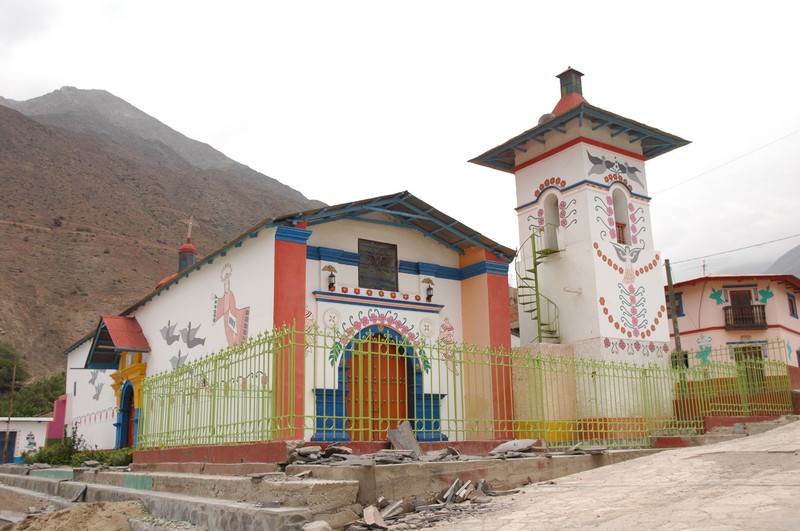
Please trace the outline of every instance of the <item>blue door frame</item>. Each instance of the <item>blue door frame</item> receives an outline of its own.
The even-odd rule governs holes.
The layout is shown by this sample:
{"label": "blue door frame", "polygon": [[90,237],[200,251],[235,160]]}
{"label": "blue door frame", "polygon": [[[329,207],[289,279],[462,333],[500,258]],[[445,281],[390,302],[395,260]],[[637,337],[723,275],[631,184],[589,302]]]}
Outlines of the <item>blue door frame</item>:
{"label": "blue door frame", "polygon": [[[115,449],[124,448],[128,446],[129,432],[131,425],[131,419],[134,432],[132,447],[136,445],[138,433],[138,416],[139,410],[134,407],[134,391],[133,384],[127,379],[122,387],[118,412],[117,420],[114,424],[116,431]],[[132,410],[133,419],[129,418]]]}
{"label": "blue door frame", "polygon": [[445,441],[449,438],[441,433],[440,404],[445,394],[423,392],[422,363],[418,362],[413,348],[405,343],[401,334],[387,325],[372,325],[361,330],[347,345],[337,367],[337,382],[335,388],[313,388],[315,399],[315,411],[316,415],[315,432],[310,441],[351,441],[347,428],[347,416],[346,399],[349,393],[347,388],[348,374],[348,362],[353,352],[354,345],[365,341],[370,337],[386,338],[403,349],[407,360],[406,364],[411,388],[409,394],[409,409],[408,413],[418,441]]}

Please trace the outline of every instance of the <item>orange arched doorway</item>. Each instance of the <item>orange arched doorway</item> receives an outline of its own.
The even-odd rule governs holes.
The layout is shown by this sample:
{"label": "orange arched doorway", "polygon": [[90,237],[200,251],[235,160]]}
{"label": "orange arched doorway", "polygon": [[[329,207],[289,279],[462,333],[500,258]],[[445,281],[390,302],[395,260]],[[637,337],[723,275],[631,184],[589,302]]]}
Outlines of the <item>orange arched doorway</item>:
{"label": "orange arched doorway", "polygon": [[369,335],[354,346],[346,362],[347,384],[347,404],[348,432],[352,441],[382,441],[387,439],[387,430],[395,428],[402,422],[411,418],[414,379],[413,358],[408,355],[406,347],[397,343],[388,335]]}

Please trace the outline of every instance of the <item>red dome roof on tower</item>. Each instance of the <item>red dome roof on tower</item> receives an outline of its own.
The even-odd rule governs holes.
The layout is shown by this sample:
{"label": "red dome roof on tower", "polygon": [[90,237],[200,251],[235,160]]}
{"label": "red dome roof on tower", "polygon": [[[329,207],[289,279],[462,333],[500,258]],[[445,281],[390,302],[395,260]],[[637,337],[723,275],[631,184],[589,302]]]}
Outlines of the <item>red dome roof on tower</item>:
{"label": "red dome roof on tower", "polygon": [[197,254],[197,250],[193,244],[191,243],[191,239],[189,238],[188,237],[186,243],[182,245],[179,249],[179,253],[181,253],[188,252]]}

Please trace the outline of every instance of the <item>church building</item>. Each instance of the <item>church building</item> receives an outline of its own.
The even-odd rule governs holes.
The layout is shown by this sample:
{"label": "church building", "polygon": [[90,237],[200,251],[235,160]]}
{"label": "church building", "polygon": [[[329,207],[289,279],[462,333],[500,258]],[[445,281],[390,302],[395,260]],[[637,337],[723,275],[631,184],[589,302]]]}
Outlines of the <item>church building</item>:
{"label": "church building", "polygon": [[[546,351],[557,356],[642,364],[669,365],[669,331],[664,291],[663,258],[654,246],[645,162],[686,144],[686,140],[590,105],[582,95],[581,73],[571,68],[560,75],[561,97],[552,112],[542,116],[537,125],[470,161],[512,175],[516,182],[519,252],[488,239],[406,191],[264,220],[200,260],[189,238],[179,251],[179,273],[163,280],[156,289],[118,315],[100,315],[96,329],[68,350],[66,424],[77,424],[89,443],[104,448],[134,446],[138,439],[143,379],[171,373],[192,381],[194,388],[178,397],[151,397],[149,406],[176,445],[195,444],[177,428],[198,412],[204,398],[216,414],[220,403],[257,384],[265,388],[263,404],[223,412],[230,429],[270,417],[269,437],[315,440],[385,440],[386,430],[404,418],[412,419],[418,440],[510,439],[520,434],[514,406],[536,392],[516,385],[511,350],[508,266],[516,261],[521,348],[531,353]],[[308,337],[323,328],[339,337],[328,355],[318,356],[314,345],[283,350],[271,368],[262,367],[214,382],[198,371],[181,372],[181,367],[226,349],[235,349],[284,326],[305,331]],[[591,413],[580,410],[588,390],[570,383],[560,393],[574,408],[558,423],[619,418],[640,420],[641,414],[614,397],[594,402]],[[461,360],[447,346],[463,344],[492,349],[487,355],[465,349]],[[426,356],[423,346],[433,344],[443,353],[438,357]],[[209,441],[229,442],[214,425]],[[358,358],[356,343],[367,341]],[[669,414],[669,400],[657,406]],[[251,441],[253,436],[237,434],[240,441]]]}
{"label": "church building", "polygon": [[[172,370],[207,355],[224,350],[284,326],[319,327],[360,338],[373,333],[414,344],[422,340],[510,347],[510,314],[508,300],[508,267],[516,254],[405,191],[399,193],[267,219],[198,261],[190,239],[179,249],[179,272],[163,280],[156,289],[118,315],[101,315],[96,329],[68,350],[66,423],[77,422],[88,443],[104,448],[133,446],[136,441],[141,383],[144,377]],[[294,361],[292,385],[276,385],[275,394],[292,393],[293,407],[308,416],[316,414],[315,401],[324,403],[324,390],[315,389],[312,362],[301,352]]]}

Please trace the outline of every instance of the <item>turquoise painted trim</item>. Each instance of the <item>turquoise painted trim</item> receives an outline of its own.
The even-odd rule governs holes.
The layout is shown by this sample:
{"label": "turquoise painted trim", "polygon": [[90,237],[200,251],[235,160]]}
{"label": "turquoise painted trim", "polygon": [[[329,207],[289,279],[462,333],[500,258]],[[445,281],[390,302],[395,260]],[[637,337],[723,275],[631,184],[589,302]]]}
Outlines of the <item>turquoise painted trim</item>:
{"label": "turquoise painted trim", "polygon": [[90,334],[89,334],[75,343],[66,350],[64,351],[64,355],[68,355],[86,342],[92,340],[94,336],[94,331]]}
{"label": "turquoise painted trim", "polygon": [[146,475],[136,475],[124,474],[123,487],[139,490],[153,490],[153,477]]}
{"label": "turquoise painted trim", "polygon": [[[444,266],[434,264],[422,263],[400,260],[398,269],[399,273],[417,275],[434,276],[441,279],[456,280],[461,280],[462,276],[461,269]],[[343,265],[354,266],[359,266],[359,257],[358,253],[324,247],[308,246],[306,255],[308,260],[314,260],[331,262]]]}
{"label": "turquoise painted trim", "polygon": [[[456,268],[421,262],[414,262],[401,260],[399,266],[399,272],[405,274],[432,276],[439,279],[460,281],[486,273],[508,275],[509,264],[504,262],[488,261],[479,262],[464,268]],[[358,253],[322,247],[308,246],[306,255],[308,260],[314,260],[332,262],[343,265],[359,266]]]}
{"label": "turquoise painted trim", "polygon": [[615,184],[619,184],[626,188],[631,196],[647,201],[651,201],[651,197],[645,195],[634,193],[629,186],[626,186],[623,182],[616,180],[607,185],[593,181],[587,179],[563,188],[559,188],[552,185],[545,188],[541,191],[538,197],[534,200],[519,206],[514,209],[518,211],[538,203],[540,199],[544,196],[544,192],[550,189],[562,192],[566,192],[575,188],[589,184],[608,190]]}
{"label": "turquoise painted trim", "polygon": [[505,153],[511,149],[515,149],[531,140],[545,143],[541,137],[552,130],[564,135],[565,131],[564,126],[576,118],[581,126],[584,120],[590,120],[594,126],[593,130],[608,127],[612,132],[620,131],[629,134],[629,143],[635,143],[648,139],[649,145],[643,146],[643,156],[648,160],[689,143],[683,139],[648,126],[625,118],[583,102],[576,107],[505,142],[470,160],[470,162],[511,173],[515,166],[513,159],[509,163]]}
{"label": "turquoise painted trim", "polygon": [[57,480],[74,480],[74,474],[73,469],[49,469],[37,470],[33,469],[28,472],[30,476],[46,478]]}
{"label": "turquoise painted trim", "polygon": [[770,342],[767,340],[757,340],[755,341],[748,341],[730,342],[726,342],[726,345],[737,345],[756,344],[762,344],[766,345]]}
{"label": "turquoise painted trim", "polygon": [[790,316],[796,319],[799,319],[798,315],[796,297],[792,294],[787,293],[787,297],[791,303],[789,307],[789,312]]}
{"label": "turquoise painted trim", "polygon": [[274,240],[305,244],[311,235],[312,231],[300,228],[281,225],[277,227]]}
{"label": "turquoise painted trim", "polygon": [[332,302],[339,304],[362,306],[366,305],[370,306],[397,310],[412,311],[427,313],[440,313],[445,305],[429,303],[422,301],[410,301],[372,297],[365,296],[336,293],[324,291],[314,291],[312,294],[316,300],[321,300],[325,302]]}
{"label": "turquoise painted trim", "polygon": [[461,269],[462,275],[461,281],[485,274],[496,274],[504,276],[508,276],[508,270],[509,264],[492,261],[483,261],[471,265]]}

